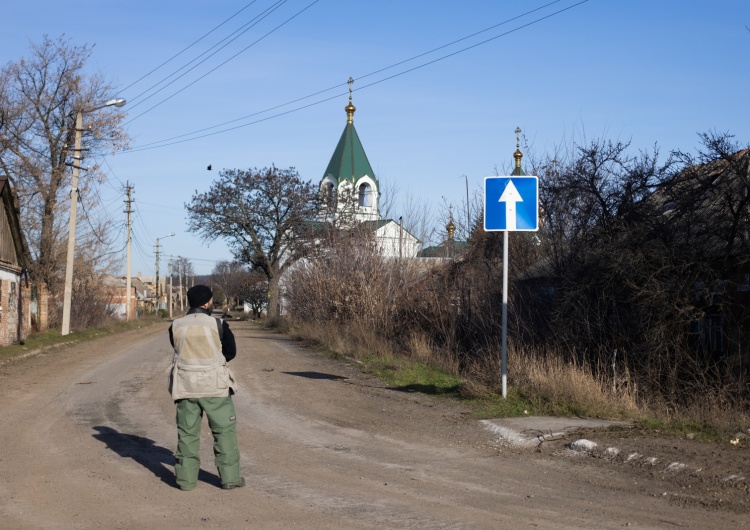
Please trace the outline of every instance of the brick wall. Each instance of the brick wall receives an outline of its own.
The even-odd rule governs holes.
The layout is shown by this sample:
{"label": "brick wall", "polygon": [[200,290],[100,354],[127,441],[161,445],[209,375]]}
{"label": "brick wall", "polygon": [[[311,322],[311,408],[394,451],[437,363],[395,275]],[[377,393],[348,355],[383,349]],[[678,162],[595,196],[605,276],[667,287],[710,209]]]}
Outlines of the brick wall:
{"label": "brick wall", "polygon": [[[35,289],[24,281],[7,279],[0,279],[0,346],[8,346],[25,340],[32,331],[47,331],[47,310],[48,306],[46,289],[42,287]],[[35,291],[34,297],[31,292]]]}
{"label": "brick wall", "polygon": [[48,328],[48,292],[44,286],[38,286],[28,285],[24,282],[22,289],[22,313],[23,317],[22,324],[22,337],[26,338],[29,333],[34,332],[46,331]]}
{"label": "brick wall", "polygon": [[19,336],[19,331],[18,327],[19,319],[19,298],[20,294],[19,287],[19,282],[16,280],[2,279],[0,282],[0,346],[6,346],[18,342]]}

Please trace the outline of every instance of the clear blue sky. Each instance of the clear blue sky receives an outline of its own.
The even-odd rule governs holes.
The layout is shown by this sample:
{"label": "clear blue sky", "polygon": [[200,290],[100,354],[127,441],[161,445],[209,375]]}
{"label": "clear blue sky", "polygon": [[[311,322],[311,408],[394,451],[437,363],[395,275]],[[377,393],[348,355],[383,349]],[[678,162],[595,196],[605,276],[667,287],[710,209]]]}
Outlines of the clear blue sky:
{"label": "clear blue sky", "polygon": [[[216,261],[232,257],[223,243],[206,244],[187,230],[184,207],[195,191],[205,192],[221,168],[296,167],[304,179],[319,181],[345,124],[346,79],[354,77],[355,125],[378,178],[398,188],[400,198],[433,205],[437,216],[443,197],[455,205],[465,199],[466,174],[471,191],[480,190],[484,177],[511,165],[515,144],[514,129],[519,125],[537,154],[583,137],[631,141],[634,147],[691,150],[698,146],[697,133],[714,129],[733,133],[744,144],[750,143],[750,3],[746,0],[590,0],[574,7],[578,0],[565,0],[405,64],[368,77],[364,76],[544,6],[550,1],[484,0],[388,0],[368,1],[320,0],[255,45],[256,41],[314,1],[290,0],[195,70],[146,101],[137,96],[274,4],[274,0],[258,0],[170,63],[130,88],[125,88],[251,3],[244,0],[162,0],[117,2],[82,0],[75,2],[26,0],[4,4],[0,59],[4,65],[27,54],[29,43],[64,34],[75,43],[96,45],[89,66],[113,80],[126,100],[134,151],[106,158],[113,179],[102,189],[110,217],[124,221],[122,184],[128,181],[135,186],[136,212],[132,271],[154,274],[154,240],[174,231],[178,235],[161,241],[162,256],[180,255],[191,259],[199,275],[209,273]],[[141,146],[248,116],[338,85],[333,91],[207,132],[218,131],[334,97],[317,105],[227,132],[156,149],[136,150]],[[372,83],[494,37],[498,38],[395,78],[366,87]],[[205,74],[202,79],[152,110],[147,109]]]}

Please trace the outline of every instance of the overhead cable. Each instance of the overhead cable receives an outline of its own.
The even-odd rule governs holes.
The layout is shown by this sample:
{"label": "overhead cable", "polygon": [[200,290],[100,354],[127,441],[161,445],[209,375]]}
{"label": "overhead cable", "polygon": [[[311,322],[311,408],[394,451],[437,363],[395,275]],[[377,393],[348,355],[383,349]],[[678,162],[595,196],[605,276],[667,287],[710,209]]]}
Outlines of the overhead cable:
{"label": "overhead cable", "polygon": [[[149,112],[177,95],[204,78],[226,64],[240,55],[250,48],[266,38],[321,0],[315,0],[291,17],[286,20],[232,56],[185,86],[159,102],[140,114],[124,123],[129,123]],[[288,0],[283,0],[281,1],[285,2]],[[199,65],[206,60],[200,62]]]}
{"label": "overhead cable", "polygon": [[[131,109],[140,105],[163,90],[170,86],[208,60],[237,39],[251,29],[281,6],[289,0],[278,0],[274,4],[226,37],[199,55],[195,57],[164,78],[153,85],[133,98],[128,98],[131,102],[138,99],[155,88],[180,72],[212,50],[218,47],[215,51],[173,80],[140,101],[129,107]],[[220,45],[229,39],[222,47]],[[230,39],[236,33],[236,37]]]}
{"label": "overhead cable", "polygon": [[[192,47],[225,24],[256,2],[258,0],[253,0],[231,16],[186,47],[156,67],[146,74],[145,74],[122,90],[125,91],[132,87],[158,70],[173,60]],[[135,98],[130,98],[135,100],[138,96]]]}
{"label": "overhead cable", "polygon": [[[347,83],[343,83],[330,88],[302,98],[258,112],[218,125],[171,138],[142,145],[122,152],[129,153],[159,148],[196,140],[242,128],[318,105],[323,103],[346,95],[349,92],[344,92],[283,112],[279,113],[244,124],[197,136],[192,135],[219,127],[265,113],[337,88]],[[441,61],[521,30],[576,7],[589,1],[582,0],[574,4],[492,37],[400,72],[356,88],[352,91],[359,91],[393,79]],[[381,72],[399,64],[403,64],[412,59],[408,59],[397,64],[378,70]],[[415,57],[427,55],[432,52],[426,52]],[[377,72],[373,72],[363,77],[372,75]],[[449,45],[445,45],[436,49],[441,49]],[[187,136],[193,137],[178,140]]]}
{"label": "overhead cable", "polygon": [[[357,76],[358,81],[396,67],[461,42],[516,20],[560,2],[561,0],[555,0],[546,4],[509,19],[461,38],[385,67],[363,75]],[[319,95],[341,87],[346,86],[347,82],[344,82],[285,103],[281,104],[234,119],[212,126],[200,129],[187,133],[162,140],[141,145],[137,149],[174,140],[218,128],[284,107]],[[318,104],[340,96],[337,94],[336,96],[314,103]],[[301,107],[300,110],[308,107]]]}

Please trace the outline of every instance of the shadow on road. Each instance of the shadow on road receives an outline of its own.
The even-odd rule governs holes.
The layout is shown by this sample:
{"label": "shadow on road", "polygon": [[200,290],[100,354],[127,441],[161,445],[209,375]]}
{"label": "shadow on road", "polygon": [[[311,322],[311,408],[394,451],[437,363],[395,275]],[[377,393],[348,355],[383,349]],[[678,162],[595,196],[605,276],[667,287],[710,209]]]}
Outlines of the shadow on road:
{"label": "shadow on road", "polygon": [[409,384],[403,386],[393,387],[389,387],[390,390],[401,392],[414,392],[431,395],[460,395],[461,385],[446,386],[442,386],[431,384]]}
{"label": "shadow on road", "polygon": [[[173,471],[165,466],[174,467],[175,459],[172,451],[157,445],[153,440],[140,436],[122,433],[110,427],[104,426],[94,426],[93,429],[98,433],[93,435],[94,438],[104,443],[106,447],[124,458],[131,458],[150,471],[163,482],[172,487],[177,487]],[[198,480],[221,488],[220,477],[200,469]]]}
{"label": "shadow on road", "polygon": [[335,380],[333,381],[343,380],[347,379],[347,377],[324,373],[318,372],[304,371],[306,372],[282,372],[282,373],[295,376],[304,377],[309,379],[328,380]]}

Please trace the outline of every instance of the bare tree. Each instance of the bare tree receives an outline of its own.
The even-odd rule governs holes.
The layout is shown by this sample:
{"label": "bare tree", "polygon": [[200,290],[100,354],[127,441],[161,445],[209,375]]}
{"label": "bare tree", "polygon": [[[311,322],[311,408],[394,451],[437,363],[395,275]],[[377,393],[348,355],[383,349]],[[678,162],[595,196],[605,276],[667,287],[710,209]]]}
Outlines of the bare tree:
{"label": "bare tree", "polygon": [[325,237],[317,252],[291,272],[287,287],[291,317],[299,321],[312,321],[318,319],[343,323],[356,321],[378,329],[386,335],[393,327],[394,301],[405,295],[402,267],[398,261],[384,259],[380,254],[373,232],[363,223],[346,230],[326,230]]}
{"label": "bare tree", "polygon": [[[665,203],[673,223],[687,232],[685,241],[693,251],[700,254],[700,259],[721,263],[725,267],[731,269],[739,256],[747,257],[750,250],[750,233],[747,228],[750,217],[750,148],[734,141],[732,136],[726,133],[709,132],[700,135],[702,146],[695,155],[681,151],[675,152],[685,169],[677,174],[663,194]],[[701,245],[694,245],[696,240],[705,243]]]}
{"label": "bare tree", "polygon": [[396,206],[396,199],[400,193],[399,187],[397,181],[385,178],[381,175],[379,178],[379,192],[378,207],[380,217],[384,219],[392,218],[395,214]]}
{"label": "bare tree", "polygon": [[[96,107],[113,95],[113,88],[99,73],[88,74],[85,69],[92,52],[90,47],[73,45],[63,37],[53,40],[45,36],[40,44],[31,46],[29,57],[8,64],[0,72],[0,169],[12,182],[16,193],[25,232],[35,262],[32,274],[55,290],[65,258],[57,242],[66,234],[60,222],[64,205],[60,201],[67,195],[70,170],[66,167],[72,163],[76,114]],[[128,138],[121,126],[122,113],[109,111],[86,113],[83,135],[86,157],[94,158],[107,149],[114,150],[127,144]],[[79,187],[85,189],[104,179],[105,175],[98,166],[92,165],[82,172]]]}
{"label": "bare tree", "polygon": [[227,309],[231,309],[232,303],[235,303],[248,282],[251,273],[247,269],[245,265],[239,262],[221,261],[216,264],[213,270],[211,276],[213,284],[219,287],[224,294]]}
{"label": "bare tree", "polygon": [[404,228],[420,240],[422,247],[428,246],[434,242],[436,232],[434,216],[432,210],[432,204],[419,197],[416,197],[413,193],[407,192],[401,202],[401,206],[405,212],[401,219],[403,223]]}
{"label": "bare tree", "polygon": [[249,264],[266,275],[269,283],[269,317],[274,318],[278,316],[278,284],[282,273],[310,249],[307,233],[311,220],[315,219],[319,211],[320,196],[315,185],[309,182],[302,181],[294,168],[280,169],[273,166],[269,168],[244,170],[234,169],[222,170],[208,192],[195,194],[186,206],[189,218],[189,229],[199,234],[206,240],[224,239],[233,251],[238,261]]}
{"label": "bare tree", "polygon": [[252,310],[254,318],[259,318],[263,310],[267,307],[268,299],[268,282],[264,275],[257,271],[251,271],[247,279],[241,288],[240,295],[245,304],[249,305]]}

